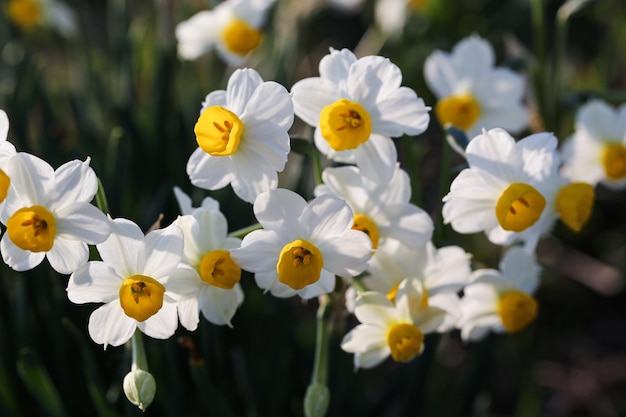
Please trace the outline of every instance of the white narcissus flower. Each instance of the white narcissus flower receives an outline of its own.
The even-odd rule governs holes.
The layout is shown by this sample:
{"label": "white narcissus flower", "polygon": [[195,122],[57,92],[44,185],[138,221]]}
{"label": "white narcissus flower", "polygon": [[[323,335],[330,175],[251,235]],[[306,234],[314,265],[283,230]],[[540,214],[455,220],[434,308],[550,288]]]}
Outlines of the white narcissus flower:
{"label": "white narcissus flower", "polygon": [[455,328],[460,315],[458,291],[462,289],[468,282],[471,272],[470,262],[471,256],[460,247],[456,246],[448,246],[437,249],[432,242],[428,242],[422,247],[417,249],[408,247],[397,241],[388,241],[381,250],[377,252],[370,262],[367,272],[362,281],[366,288],[386,295],[389,300],[394,301],[401,282],[408,278],[418,280],[422,283],[423,293],[423,304],[439,308],[445,311],[445,318],[436,331],[443,333]]}
{"label": "white narcissus flower", "polygon": [[325,195],[317,197],[308,203],[295,192],[285,189],[276,189],[260,194],[254,204],[254,214],[264,230],[255,230],[244,237],[240,248],[231,250],[231,256],[242,269],[253,272],[258,286],[278,297],[290,297],[294,295],[307,299],[333,291],[336,283],[335,275],[344,277],[355,276],[363,271],[371,257],[371,242],[364,233],[352,229],[353,213],[345,201],[334,195]]}
{"label": "white narcissus flower", "polygon": [[73,10],[62,1],[50,0],[9,0],[6,8],[8,16],[14,24],[24,31],[31,31],[38,27],[49,27],[65,37],[71,37],[75,35],[77,31],[76,15]]}
{"label": "white narcissus flower", "polygon": [[223,60],[230,65],[237,66],[244,62],[245,58],[259,46],[263,37],[261,29],[265,23],[268,10],[274,4],[275,0],[228,0],[220,3],[212,10],[203,10],[177,25],[175,33],[178,44],[178,52],[180,57],[186,60],[194,60],[215,48]]}
{"label": "white narcissus flower", "polygon": [[283,86],[275,82],[264,82],[258,73],[252,69],[239,69],[232,74],[228,82],[227,90],[214,91],[207,95],[202,105],[202,111],[194,129],[199,147],[191,155],[187,164],[187,172],[193,185],[204,189],[213,190],[224,188],[230,183],[236,195],[244,201],[252,203],[258,194],[278,186],[278,173],[284,169],[290,149],[290,140],[288,131],[294,120],[293,104],[290,95]]}
{"label": "white narcissus flower", "polygon": [[239,283],[241,276],[241,269],[231,258],[229,250],[240,247],[241,239],[227,237],[227,220],[219,210],[211,207],[195,208],[191,213],[178,217],[175,223],[181,228],[184,238],[184,251],[181,263],[165,282],[166,287],[181,295],[178,301],[178,311],[181,324],[191,332],[197,328],[200,311],[209,322],[218,325],[229,325],[237,309],[243,301],[244,296]]}
{"label": "white narcissus flower", "polygon": [[411,192],[409,175],[397,164],[390,182],[380,183],[370,180],[362,175],[359,167],[349,166],[324,169],[322,174],[323,184],[317,186],[314,191],[315,195],[334,194],[345,200],[349,205],[354,213],[354,228],[365,232],[371,240],[373,250],[379,249],[379,244],[389,239],[396,239],[409,246],[416,248],[426,243],[431,238],[434,226],[431,218],[424,210],[410,203]]}
{"label": "white narcissus flower", "polygon": [[384,294],[373,291],[369,291],[359,294],[357,298],[354,313],[361,324],[357,326],[344,336],[341,346],[344,351],[354,354],[354,368],[371,368],[381,363],[390,356],[397,362],[406,362],[421,354],[424,348],[424,335],[436,330],[443,319],[445,313],[438,308],[422,305],[423,295],[421,281],[413,279],[407,279],[400,283],[394,305]]}
{"label": "white narcissus flower", "polygon": [[616,108],[601,100],[596,99],[584,104],[577,112],[574,132],[563,146],[564,160],[563,174],[573,181],[585,182],[594,185],[600,183],[612,189],[622,189],[626,187],[626,103]]}
{"label": "white narcissus flower", "polygon": [[365,176],[381,182],[389,181],[393,175],[397,160],[397,151],[391,138],[406,135],[418,135],[426,130],[429,121],[428,108],[412,89],[401,86],[402,76],[400,69],[386,58],[379,56],[367,56],[359,59],[348,49],[336,50],[331,48],[330,53],[322,58],[319,65],[320,76],[303,79],[294,84],[291,91],[296,115],[315,128],[315,146],[331,160],[358,165]]}
{"label": "white narcissus flower", "polygon": [[145,236],[139,227],[129,220],[119,218],[111,220],[112,233],[106,241],[96,245],[102,261],[91,261],[70,276],[67,288],[67,294],[70,301],[77,304],[92,303],[105,303],[91,314],[88,327],[91,338],[98,344],[117,346],[124,344],[130,339],[137,328],[148,336],[159,339],[166,339],[173,335],[178,325],[176,297],[164,284],[167,277],[173,272],[180,262],[183,250],[183,234],[179,227],[173,224],[165,228],[152,231]]}
{"label": "white narcissus flower", "polygon": [[483,338],[491,331],[498,333],[512,333],[519,332],[535,320],[538,313],[538,302],[533,296],[539,282],[540,268],[531,254],[518,247],[513,247],[505,254],[500,264],[500,270],[490,269],[480,269],[473,272],[470,279],[470,283],[465,287],[463,296],[461,300],[461,319],[458,324],[463,340],[470,341],[477,341]]}
{"label": "white narcissus flower", "polygon": [[559,159],[556,152],[557,140],[552,134],[542,133],[531,135],[517,142],[508,133],[501,129],[491,129],[471,140],[466,149],[466,155],[469,167],[460,172],[451,185],[450,191],[444,198],[443,213],[444,223],[451,224],[453,229],[460,233],[473,233],[484,231],[491,242],[501,245],[507,245],[517,241],[524,241],[528,251],[534,251],[540,237],[550,230],[557,218],[557,213],[553,209],[557,192],[561,184],[558,174]]}
{"label": "white narcissus flower", "polygon": [[41,263],[45,256],[54,270],[62,274],[70,274],[88,261],[88,244],[97,244],[109,237],[110,229],[109,221],[101,211],[90,203],[94,197],[98,187],[96,174],[89,165],[89,158],[84,162],[76,160],[64,164],[55,171],[50,165],[38,157],[25,153],[19,153],[9,159],[7,167],[12,189],[0,215],[0,220],[7,229],[0,242],[0,248],[4,262],[16,271],[30,270]]}
{"label": "white narcissus flower", "polygon": [[479,134],[483,129],[502,128],[512,133],[519,133],[529,125],[529,112],[522,102],[525,90],[525,79],[520,75],[507,68],[494,66],[494,53],[490,43],[478,36],[474,35],[463,39],[448,53],[437,50],[427,57],[424,64],[424,76],[427,84],[438,100],[434,111],[442,127],[449,123],[466,132],[469,139]]}

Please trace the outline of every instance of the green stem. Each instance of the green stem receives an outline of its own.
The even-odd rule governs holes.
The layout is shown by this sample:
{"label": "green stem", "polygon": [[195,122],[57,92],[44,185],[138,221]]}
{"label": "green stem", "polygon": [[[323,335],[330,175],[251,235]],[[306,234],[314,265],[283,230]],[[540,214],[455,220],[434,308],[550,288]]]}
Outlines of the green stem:
{"label": "green stem", "polygon": [[148,366],[143,339],[143,335],[141,331],[137,328],[134,333],[131,340],[132,346],[132,361],[131,370],[135,370],[140,369],[144,371],[148,372]]}
{"label": "green stem", "polygon": [[255,230],[262,229],[262,228],[261,224],[257,223],[235,231],[230,233],[228,236],[231,237],[243,238],[244,237],[251,232]]}
{"label": "green stem", "polygon": [[310,153],[311,158],[313,163],[314,172],[316,184],[323,184],[322,175],[323,170],[320,155],[320,153],[315,146],[312,146]]}
{"label": "green stem", "polygon": [[105,214],[109,214],[109,209],[107,200],[105,192],[102,184],[99,178],[97,178],[98,186],[98,188],[95,196],[96,202],[97,207]]}
{"label": "green stem", "polygon": [[331,328],[330,315],[332,304],[330,296],[322,296],[320,299],[320,304],[318,308],[317,315],[316,341],[314,367],[311,382],[313,384],[317,383],[325,385],[327,380],[328,348],[328,338]]}
{"label": "green stem", "polygon": [[418,206],[422,206],[422,190],[420,189],[421,181],[419,170],[421,166],[415,154],[414,147],[414,141],[410,138],[406,137],[401,140],[402,148],[402,157],[404,166],[414,170],[415,171],[410,172],[411,182],[411,202]]}
{"label": "green stem", "polygon": [[534,38],[533,40],[535,59],[534,65],[532,71],[535,88],[535,97],[537,105],[537,110],[544,125],[544,129],[548,129],[549,120],[547,98],[547,92],[545,86],[545,77],[543,71],[546,71],[545,25],[545,19],[544,0],[531,0],[532,25]]}

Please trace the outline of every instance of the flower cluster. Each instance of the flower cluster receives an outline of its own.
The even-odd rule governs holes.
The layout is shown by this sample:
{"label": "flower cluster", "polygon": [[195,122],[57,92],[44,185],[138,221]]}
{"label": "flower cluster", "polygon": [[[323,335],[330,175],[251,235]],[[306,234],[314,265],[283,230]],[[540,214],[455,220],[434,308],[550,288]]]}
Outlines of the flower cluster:
{"label": "flower cluster", "polygon": [[[265,81],[256,69],[241,67],[262,42],[264,22],[274,0],[229,0],[177,24],[178,57],[191,61],[214,49],[232,69],[225,89],[207,92],[193,129],[197,146],[188,158],[185,170],[191,185],[210,192],[230,187],[237,198],[251,207],[257,223],[246,234],[229,233],[226,212],[217,200],[207,196],[197,208],[179,186],[173,189],[181,213],[171,224],[145,232],[132,220],[112,217],[93,198],[105,198],[89,158],[67,162],[56,169],[35,155],[19,151],[8,141],[9,121],[5,112],[0,110],[0,220],[5,229],[0,242],[1,259],[17,272],[33,269],[45,259],[56,272],[69,276],[66,291],[70,302],[102,304],[91,313],[87,326],[91,339],[104,347],[122,345],[142,334],[158,339],[172,338],[179,326],[194,332],[203,318],[214,325],[233,327],[234,316],[245,300],[242,282],[249,273],[259,288],[274,297],[287,298],[345,300],[345,310],[354,324],[342,337],[341,349],[353,355],[354,368],[372,368],[389,359],[407,363],[427,349],[427,334],[457,332],[464,342],[475,342],[493,333],[517,333],[530,326],[540,313],[536,292],[542,271],[535,253],[541,238],[551,233],[559,221],[574,232],[582,231],[591,217],[598,183],[617,190],[626,187],[626,104],[616,110],[596,99],[579,108],[574,132],[560,150],[558,138],[550,132],[530,132],[525,77],[495,63],[495,53],[488,41],[474,34],[462,40],[450,52],[434,51],[424,62],[424,78],[437,100],[430,108],[415,90],[403,84],[402,70],[383,55],[356,56],[352,50],[331,48],[318,64],[319,75],[298,80],[289,88],[274,81]],[[412,201],[411,177],[400,163],[397,142],[414,140],[426,131],[433,118],[443,130],[456,129],[468,139],[461,153],[463,166],[441,199],[441,223]],[[286,169],[293,144],[290,132],[297,117],[306,125],[310,153],[326,157],[327,166],[316,173],[320,179],[307,196],[280,186],[279,174]],[[481,265],[463,247],[436,240],[434,231],[445,224],[460,234],[482,233],[498,250],[498,265]],[[145,365],[134,364],[124,383],[129,399],[143,409],[153,400],[155,384]],[[10,0],[9,15],[24,29],[37,23],[27,12],[38,6],[42,16],[53,16],[54,1]],[[396,1],[394,14],[377,12],[384,30],[392,32],[404,25],[407,1]]]}

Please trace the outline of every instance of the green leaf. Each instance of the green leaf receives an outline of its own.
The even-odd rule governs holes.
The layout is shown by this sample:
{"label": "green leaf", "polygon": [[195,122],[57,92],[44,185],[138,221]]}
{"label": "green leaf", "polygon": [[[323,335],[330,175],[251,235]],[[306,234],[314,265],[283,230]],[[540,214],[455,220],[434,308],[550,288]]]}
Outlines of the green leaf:
{"label": "green leaf", "polygon": [[17,361],[17,368],[18,374],[26,387],[31,394],[38,402],[46,414],[57,417],[63,417],[67,415],[58,392],[46,369],[41,362],[38,356],[34,350],[30,348],[23,348],[19,353],[19,357]]}

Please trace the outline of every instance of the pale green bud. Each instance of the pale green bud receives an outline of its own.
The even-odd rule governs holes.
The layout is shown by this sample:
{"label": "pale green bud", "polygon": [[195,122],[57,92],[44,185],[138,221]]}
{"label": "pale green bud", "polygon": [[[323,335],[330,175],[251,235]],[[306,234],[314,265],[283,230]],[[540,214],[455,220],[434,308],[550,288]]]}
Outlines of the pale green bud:
{"label": "pale green bud", "polygon": [[325,415],[329,405],[330,395],[328,388],[323,384],[313,383],[308,386],[305,396],[304,404],[305,417],[322,417]]}
{"label": "pale green bud", "polygon": [[150,373],[140,369],[135,369],[130,372],[124,377],[123,384],[124,392],[129,401],[143,411],[151,404],[154,398],[156,390],[156,383],[154,378]]}

